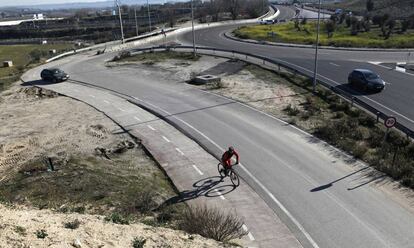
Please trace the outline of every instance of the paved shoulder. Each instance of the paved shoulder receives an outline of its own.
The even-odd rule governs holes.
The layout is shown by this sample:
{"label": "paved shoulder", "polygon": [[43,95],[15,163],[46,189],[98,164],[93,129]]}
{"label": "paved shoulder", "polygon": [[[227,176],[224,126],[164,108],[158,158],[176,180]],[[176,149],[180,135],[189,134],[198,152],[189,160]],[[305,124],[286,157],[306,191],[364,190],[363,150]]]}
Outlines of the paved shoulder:
{"label": "paved shoulder", "polygon": [[164,169],[175,185],[182,196],[181,201],[186,201],[190,204],[205,203],[210,206],[216,206],[230,212],[235,212],[246,221],[244,228],[248,230],[248,234],[243,241],[245,246],[254,247],[267,247],[271,248],[280,247],[302,247],[298,241],[288,228],[257,194],[247,184],[242,181],[240,187],[234,188],[229,180],[221,181],[217,171],[217,160],[205,151],[196,143],[162,120],[120,97],[105,91],[76,84],[66,82],[61,84],[44,85],[43,87],[82,101],[103,112],[120,126],[120,131],[126,130],[141,140],[145,146]]}

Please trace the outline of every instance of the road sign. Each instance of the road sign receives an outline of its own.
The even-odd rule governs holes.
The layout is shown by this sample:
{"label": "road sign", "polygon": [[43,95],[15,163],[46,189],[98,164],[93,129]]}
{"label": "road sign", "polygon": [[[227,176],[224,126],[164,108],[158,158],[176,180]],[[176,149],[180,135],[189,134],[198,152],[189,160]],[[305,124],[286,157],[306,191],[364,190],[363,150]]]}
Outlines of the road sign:
{"label": "road sign", "polygon": [[390,128],[394,127],[396,123],[396,118],[394,117],[387,117],[389,118],[385,119],[384,123],[385,127]]}

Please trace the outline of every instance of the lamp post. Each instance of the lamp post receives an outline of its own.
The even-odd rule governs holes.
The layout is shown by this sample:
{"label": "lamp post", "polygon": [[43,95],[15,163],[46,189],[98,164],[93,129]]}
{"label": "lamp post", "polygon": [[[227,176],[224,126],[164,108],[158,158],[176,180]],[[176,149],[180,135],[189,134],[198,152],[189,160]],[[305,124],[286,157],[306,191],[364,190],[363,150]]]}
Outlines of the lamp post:
{"label": "lamp post", "polygon": [[137,19],[136,6],[134,9],[135,20],[136,28],[136,36],[139,36],[139,31]]}
{"label": "lamp post", "polygon": [[149,0],[147,0],[148,13],[149,27],[149,31],[151,32],[152,31],[151,22],[150,9]]}
{"label": "lamp post", "polygon": [[317,92],[316,91],[317,80],[318,62],[318,52],[319,40],[320,22],[321,4],[321,0],[319,0],[318,7],[318,11],[317,28],[317,34],[316,38],[315,55],[314,69],[313,84],[313,93]]}
{"label": "lamp post", "polygon": [[193,0],[191,0],[191,8],[192,24],[192,30],[193,46],[193,55],[195,58],[196,54],[195,38],[194,22],[194,5]]}
{"label": "lamp post", "polygon": [[121,39],[123,45],[124,42],[124,36],[123,27],[122,18],[120,4],[119,6],[118,0],[116,0],[116,3],[118,10],[120,24],[121,34]]}

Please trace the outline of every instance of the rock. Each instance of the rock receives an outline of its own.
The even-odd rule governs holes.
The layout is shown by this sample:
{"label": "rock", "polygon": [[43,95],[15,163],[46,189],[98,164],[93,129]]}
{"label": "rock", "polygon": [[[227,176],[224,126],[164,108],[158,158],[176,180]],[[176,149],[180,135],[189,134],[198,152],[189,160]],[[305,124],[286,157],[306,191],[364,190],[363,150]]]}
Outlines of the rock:
{"label": "rock", "polygon": [[77,248],[81,248],[82,247],[81,243],[79,239],[75,239],[72,244],[73,247]]}

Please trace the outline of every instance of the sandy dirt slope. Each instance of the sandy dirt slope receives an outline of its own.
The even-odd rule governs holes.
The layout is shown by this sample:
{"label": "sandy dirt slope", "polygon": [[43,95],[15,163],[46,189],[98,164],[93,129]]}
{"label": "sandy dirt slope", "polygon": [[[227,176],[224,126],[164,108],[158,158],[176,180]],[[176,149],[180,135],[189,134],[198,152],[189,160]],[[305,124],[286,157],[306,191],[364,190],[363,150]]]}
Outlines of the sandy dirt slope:
{"label": "sandy dirt slope", "polygon": [[[180,231],[176,231],[165,228],[157,228],[140,224],[120,225],[111,223],[104,221],[102,216],[74,214],[62,214],[56,213],[46,210],[37,210],[21,208],[14,209],[0,205],[0,247],[4,248],[17,247],[53,247],[57,248],[74,247],[77,242],[82,248],[87,247],[132,247],[132,242],[136,237],[146,239],[145,248],[191,248],[224,247],[223,245],[211,240],[209,240],[197,235],[190,235]],[[81,222],[79,228],[73,230],[65,227],[65,223],[78,219]],[[44,229],[48,236],[43,239],[37,237],[36,231]]]}
{"label": "sandy dirt slope", "polygon": [[[50,157],[61,160],[68,160],[72,157],[98,156],[96,147],[105,148],[109,151],[121,143],[134,142],[127,134],[112,134],[119,129],[113,122],[100,112],[85,104],[49,91],[36,88],[25,88],[16,86],[0,94],[0,184],[16,178],[17,173],[27,172],[26,166],[33,168],[33,164],[44,163],[45,158]],[[145,247],[223,247],[220,243],[194,235],[190,235],[183,232],[165,228],[157,228],[138,223],[127,225],[120,225],[105,221],[103,216],[73,213],[59,213],[49,210],[40,210],[32,208],[2,203],[2,195],[0,195],[0,248],[20,247],[131,247],[135,237],[146,239]],[[135,152],[133,158],[135,163],[145,167],[151,173],[158,169],[153,161],[143,152]],[[65,228],[65,224],[79,219],[80,223],[79,228],[71,229]],[[47,235],[44,239],[39,238],[36,232],[43,229]],[[43,171],[44,182],[53,174]],[[124,153],[123,157],[128,158],[128,153]]]}

